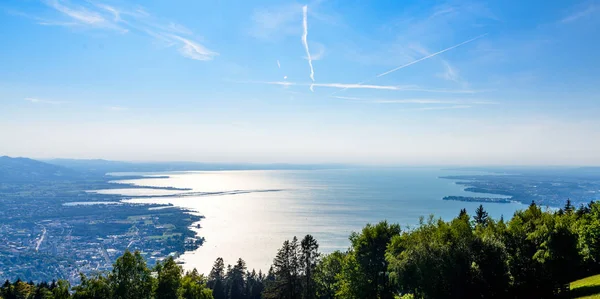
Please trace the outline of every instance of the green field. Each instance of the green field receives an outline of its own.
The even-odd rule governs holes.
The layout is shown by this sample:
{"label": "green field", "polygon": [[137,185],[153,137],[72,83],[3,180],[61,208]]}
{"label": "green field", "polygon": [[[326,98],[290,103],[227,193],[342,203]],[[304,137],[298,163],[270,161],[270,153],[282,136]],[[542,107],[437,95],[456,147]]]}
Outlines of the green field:
{"label": "green field", "polygon": [[572,298],[591,299],[600,299],[600,274],[598,275],[592,276],[572,282],[570,285]]}

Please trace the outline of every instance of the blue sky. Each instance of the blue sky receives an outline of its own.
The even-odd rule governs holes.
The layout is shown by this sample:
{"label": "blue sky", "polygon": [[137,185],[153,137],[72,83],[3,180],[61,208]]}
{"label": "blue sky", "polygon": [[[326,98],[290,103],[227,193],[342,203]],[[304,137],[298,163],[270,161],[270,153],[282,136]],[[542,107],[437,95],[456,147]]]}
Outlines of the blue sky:
{"label": "blue sky", "polygon": [[600,165],[600,84],[600,1],[324,1],[303,2],[281,1],[108,1],[10,0],[0,3],[0,154],[35,157],[98,158],[125,160],[174,160],[240,162],[333,162],[379,164],[507,164]]}

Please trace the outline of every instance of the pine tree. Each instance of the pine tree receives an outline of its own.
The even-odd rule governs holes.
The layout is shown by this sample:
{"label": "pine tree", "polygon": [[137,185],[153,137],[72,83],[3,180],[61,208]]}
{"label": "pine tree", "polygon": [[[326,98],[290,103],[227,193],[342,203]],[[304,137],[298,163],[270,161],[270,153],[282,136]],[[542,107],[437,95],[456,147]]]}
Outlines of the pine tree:
{"label": "pine tree", "polygon": [[574,207],[571,202],[570,199],[567,199],[564,209],[564,211],[566,214],[570,214],[574,211]]}
{"label": "pine tree", "polygon": [[484,210],[483,205],[480,204],[478,208],[476,209],[475,216],[473,217],[476,224],[479,225],[486,226],[488,221],[489,216],[487,212]]}
{"label": "pine tree", "polygon": [[223,258],[217,258],[209,275],[208,280],[207,286],[213,290],[213,297],[216,299],[226,299],[224,280],[225,276],[225,268]]}
{"label": "pine tree", "polygon": [[312,235],[306,235],[301,242],[301,263],[304,276],[304,283],[303,287],[304,293],[304,299],[310,299],[315,297],[314,279],[313,274],[317,264],[319,256],[318,247],[319,247],[317,242]]}
{"label": "pine tree", "polygon": [[246,264],[243,259],[239,258],[235,266],[231,270],[230,274],[228,276],[228,288],[227,293],[229,299],[243,299],[245,296],[245,281],[244,277],[246,270]]}
{"label": "pine tree", "polygon": [[297,238],[295,236],[292,241],[286,240],[274,259],[272,267],[268,276],[273,276],[273,280],[267,284],[264,294],[265,298],[275,298],[294,299],[299,298],[299,285],[298,278],[300,266],[300,261]]}

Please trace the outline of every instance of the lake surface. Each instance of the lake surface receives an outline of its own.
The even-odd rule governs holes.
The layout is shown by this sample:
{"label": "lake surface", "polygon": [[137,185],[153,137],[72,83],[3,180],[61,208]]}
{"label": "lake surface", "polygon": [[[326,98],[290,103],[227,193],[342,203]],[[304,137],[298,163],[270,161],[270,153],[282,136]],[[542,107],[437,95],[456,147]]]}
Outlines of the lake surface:
{"label": "lake surface", "polygon": [[[248,268],[267,270],[277,250],[284,240],[311,234],[318,240],[322,252],[347,249],[349,245],[348,237],[351,232],[360,230],[366,223],[375,223],[382,220],[400,224],[404,227],[418,224],[420,216],[434,215],[447,220],[457,216],[461,208],[466,208],[472,215],[479,203],[443,201],[442,197],[451,195],[474,196],[475,193],[466,192],[452,180],[438,178],[439,176],[469,174],[475,172],[449,171],[431,168],[388,168],[376,169],[307,170],[297,171],[278,170],[258,171],[212,171],[159,173],[170,178],[146,178],[119,182],[145,186],[191,188],[193,192],[204,192],[198,195],[183,197],[130,198],[127,202],[169,204],[190,209],[207,218],[200,221],[201,229],[194,229],[206,240],[205,244],[194,252],[188,252],[180,257],[187,269],[195,268],[208,274],[216,257],[223,257],[226,263],[234,264],[240,256],[247,262]],[[487,203],[483,205],[491,216],[510,218],[515,210],[526,207],[517,203],[500,204]],[[125,195],[156,195],[165,195],[166,190],[135,189],[130,191],[123,189],[119,193]],[[485,197],[502,197],[496,195],[476,194]],[[171,191],[175,195],[181,192]]]}

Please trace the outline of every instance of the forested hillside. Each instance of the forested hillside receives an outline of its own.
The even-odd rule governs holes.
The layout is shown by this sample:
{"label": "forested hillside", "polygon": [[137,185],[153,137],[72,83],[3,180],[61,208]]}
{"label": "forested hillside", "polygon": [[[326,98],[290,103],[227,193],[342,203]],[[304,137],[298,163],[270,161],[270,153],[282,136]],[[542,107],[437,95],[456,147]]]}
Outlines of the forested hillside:
{"label": "forested hillside", "polygon": [[540,298],[569,297],[569,282],[600,272],[600,203],[592,203],[575,208],[568,201],[564,208],[554,211],[544,210],[533,203],[525,210],[519,211],[508,221],[490,218],[481,205],[472,218],[463,209],[451,222],[433,218],[422,219],[418,227],[403,230],[399,225],[383,222],[373,225],[369,224],[350,236],[351,247],[345,252],[338,251],[324,255],[319,253],[317,240],[308,234],[300,241],[296,237],[283,243],[267,273],[249,271],[243,259],[239,259],[234,265],[226,265],[222,258],[216,260],[211,272],[206,277],[195,271],[184,273],[171,257],[149,269],[139,252],[133,253],[127,252],[117,260],[112,271],[89,277],[82,276],[80,285],[72,288],[64,281],[45,283],[6,282],[1,289],[1,298],[201,298],[234,299],[281,298],[291,299],[338,298]]}

